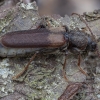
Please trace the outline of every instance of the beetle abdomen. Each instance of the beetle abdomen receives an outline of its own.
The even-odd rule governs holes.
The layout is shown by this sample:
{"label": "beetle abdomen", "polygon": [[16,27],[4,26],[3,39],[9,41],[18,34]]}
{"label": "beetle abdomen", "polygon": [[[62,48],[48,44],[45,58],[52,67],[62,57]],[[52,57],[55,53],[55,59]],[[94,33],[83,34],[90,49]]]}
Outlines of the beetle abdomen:
{"label": "beetle abdomen", "polygon": [[27,30],[21,31],[11,32],[2,36],[1,41],[2,45],[6,47],[17,48],[36,48],[40,47],[38,48],[43,47],[59,47],[64,45],[66,41],[65,40],[64,35],[61,33],[53,33],[49,31],[46,29],[39,30],[35,29],[33,30]]}

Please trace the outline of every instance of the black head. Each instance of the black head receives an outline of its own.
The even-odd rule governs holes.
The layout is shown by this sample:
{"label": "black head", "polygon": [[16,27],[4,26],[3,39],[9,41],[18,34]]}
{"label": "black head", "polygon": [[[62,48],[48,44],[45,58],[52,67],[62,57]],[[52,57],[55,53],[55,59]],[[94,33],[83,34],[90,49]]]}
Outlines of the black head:
{"label": "black head", "polygon": [[96,51],[97,47],[97,43],[93,41],[92,41],[88,43],[87,49],[92,52]]}

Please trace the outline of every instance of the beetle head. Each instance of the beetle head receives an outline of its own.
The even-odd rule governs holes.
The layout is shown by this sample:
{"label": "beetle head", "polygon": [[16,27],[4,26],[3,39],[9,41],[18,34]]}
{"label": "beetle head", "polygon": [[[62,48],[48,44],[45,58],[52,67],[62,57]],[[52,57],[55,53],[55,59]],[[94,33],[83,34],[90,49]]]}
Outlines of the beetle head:
{"label": "beetle head", "polygon": [[96,42],[89,39],[88,43],[87,48],[89,51],[93,52],[97,50],[97,43]]}
{"label": "beetle head", "polygon": [[90,51],[95,51],[97,47],[97,44],[94,42],[93,41],[90,45]]}

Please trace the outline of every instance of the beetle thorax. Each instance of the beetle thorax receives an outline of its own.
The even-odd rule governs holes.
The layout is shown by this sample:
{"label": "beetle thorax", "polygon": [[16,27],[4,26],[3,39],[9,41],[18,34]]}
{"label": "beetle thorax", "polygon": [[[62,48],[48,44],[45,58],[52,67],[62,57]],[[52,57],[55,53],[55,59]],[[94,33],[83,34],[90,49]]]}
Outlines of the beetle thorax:
{"label": "beetle thorax", "polygon": [[75,47],[81,50],[85,50],[87,46],[88,42],[88,37],[86,36],[87,35],[80,31],[70,31],[68,37],[69,35],[69,42],[71,47]]}

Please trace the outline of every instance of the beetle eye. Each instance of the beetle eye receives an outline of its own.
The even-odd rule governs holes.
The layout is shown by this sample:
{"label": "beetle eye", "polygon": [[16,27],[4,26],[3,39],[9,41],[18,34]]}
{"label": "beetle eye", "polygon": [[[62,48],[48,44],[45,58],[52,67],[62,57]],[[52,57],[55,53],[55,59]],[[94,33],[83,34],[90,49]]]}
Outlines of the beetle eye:
{"label": "beetle eye", "polygon": [[91,51],[95,51],[97,47],[97,44],[94,42],[92,42],[91,45]]}

